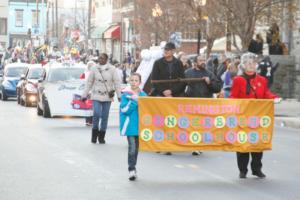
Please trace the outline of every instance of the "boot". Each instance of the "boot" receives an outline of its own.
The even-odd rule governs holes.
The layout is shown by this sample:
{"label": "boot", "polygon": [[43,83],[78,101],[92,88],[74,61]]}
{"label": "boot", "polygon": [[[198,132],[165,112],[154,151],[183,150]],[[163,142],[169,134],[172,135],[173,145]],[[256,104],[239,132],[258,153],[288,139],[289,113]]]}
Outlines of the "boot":
{"label": "boot", "polygon": [[252,174],[260,178],[264,178],[267,176],[260,170],[256,171],[253,171]]}
{"label": "boot", "polygon": [[102,130],[98,131],[98,142],[101,144],[105,144],[105,140],[104,140],[106,132],[107,131],[103,131]]}
{"label": "boot", "polygon": [[92,129],[92,133],[91,140],[92,143],[96,143],[97,141],[98,134],[98,130],[96,129]]}

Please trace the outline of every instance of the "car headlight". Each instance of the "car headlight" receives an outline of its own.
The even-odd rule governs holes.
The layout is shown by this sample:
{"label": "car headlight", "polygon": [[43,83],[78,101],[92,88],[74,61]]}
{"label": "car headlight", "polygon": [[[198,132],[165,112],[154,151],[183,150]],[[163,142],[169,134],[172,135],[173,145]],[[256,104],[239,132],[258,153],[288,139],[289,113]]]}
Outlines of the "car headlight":
{"label": "car headlight", "polygon": [[37,96],[30,96],[29,99],[30,102],[35,102],[37,100],[36,97]]}
{"label": "car headlight", "polygon": [[37,92],[37,90],[35,86],[31,84],[26,84],[25,89],[27,90],[25,91],[32,92]]}
{"label": "car headlight", "polygon": [[9,81],[4,81],[3,80],[2,85],[4,88],[5,89],[13,89],[13,87]]}

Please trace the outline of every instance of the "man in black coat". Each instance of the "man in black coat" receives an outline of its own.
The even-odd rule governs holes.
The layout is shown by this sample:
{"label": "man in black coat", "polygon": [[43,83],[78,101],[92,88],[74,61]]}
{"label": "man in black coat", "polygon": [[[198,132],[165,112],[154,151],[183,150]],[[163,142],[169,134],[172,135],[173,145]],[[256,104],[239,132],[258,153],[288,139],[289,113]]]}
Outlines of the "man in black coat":
{"label": "man in black coat", "polygon": [[194,61],[195,65],[195,67],[187,70],[185,72],[185,77],[188,78],[203,78],[203,80],[195,82],[189,82],[187,88],[186,92],[186,96],[190,97],[211,98],[213,97],[213,93],[219,93],[222,87],[222,82],[219,80],[217,78],[214,74],[206,69],[205,61],[206,62],[205,56],[201,55],[196,57]]}
{"label": "man in black coat", "polygon": [[[155,61],[152,72],[151,79],[152,80],[169,80],[173,79],[184,78],[184,68],[181,61],[174,57],[173,53],[174,55],[175,45],[170,42],[165,45],[164,50],[164,56],[161,58]],[[174,83],[156,83],[152,84],[152,86],[154,90],[154,96],[173,97],[175,97],[182,96],[185,87],[185,83],[181,82],[178,82]]]}
{"label": "man in black coat", "polygon": [[[187,69],[185,72],[185,78],[201,78],[204,80],[200,80],[196,82],[188,82],[186,91],[185,96],[190,97],[211,98],[213,97],[213,93],[219,93],[222,87],[222,82],[218,79],[217,78],[215,74],[214,74],[210,71],[206,69],[206,60],[204,55],[200,55],[195,58],[194,63],[194,68]],[[191,153],[193,154],[191,155],[200,155],[202,151],[195,151]]]}
{"label": "man in black coat", "polygon": [[[155,61],[153,67],[151,76],[151,80],[169,80],[181,78],[184,78],[184,68],[182,62],[176,58],[174,56],[175,45],[173,43],[169,42],[165,45],[164,49],[164,53],[163,57]],[[156,83],[151,85],[154,90],[152,95],[156,96],[169,97],[175,97],[182,96],[184,92],[185,87],[185,83],[181,82],[178,82],[174,83]],[[166,155],[171,155],[171,152],[166,152]]]}

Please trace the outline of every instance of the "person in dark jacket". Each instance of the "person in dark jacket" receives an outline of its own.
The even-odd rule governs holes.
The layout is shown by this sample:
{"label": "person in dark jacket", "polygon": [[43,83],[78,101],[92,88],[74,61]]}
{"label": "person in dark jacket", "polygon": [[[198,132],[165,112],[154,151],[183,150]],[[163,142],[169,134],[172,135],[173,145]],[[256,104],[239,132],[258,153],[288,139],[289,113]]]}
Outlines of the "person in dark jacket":
{"label": "person in dark jacket", "polygon": [[204,79],[198,82],[188,82],[187,86],[186,95],[186,96],[191,97],[196,97],[211,98],[213,97],[213,93],[219,93],[222,87],[221,81],[218,80],[214,74],[206,69],[206,63],[205,65],[206,60],[204,56],[201,55],[196,57],[194,61],[195,63],[195,67],[187,70],[185,72],[185,77],[188,78],[202,78]]}
{"label": "person in dark jacket", "polygon": [[211,57],[211,59],[210,57],[206,63],[206,69],[211,72],[216,76],[217,75],[218,65],[219,67],[219,62],[218,57]]}
{"label": "person in dark jacket", "polygon": [[256,54],[261,54],[259,55],[263,54],[263,44],[264,42],[262,36],[260,34],[256,34],[256,36],[255,41],[253,38],[251,41],[248,48],[248,51]]}
{"label": "person in dark jacket", "polygon": [[[219,81],[213,73],[206,69],[206,60],[204,55],[198,55],[194,60],[194,68],[187,69],[185,72],[185,78],[202,78],[204,79],[196,82],[189,82],[187,83],[187,87],[185,92],[185,96],[190,97],[211,98],[213,97],[213,93],[218,93],[221,89],[222,86],[221,81]],[[200,155],[202,151],[194,151],[193,150],[192,155]]]}
{"label": "person in dark jacket", "polygon": [[[184,68],[181,61],[174,57],[174,55],[175,45],[170,42],[165,45],[164,50],[164,55],[162,58],[155,61],[154,64],[151,77],[151,80],[169,80],[181,78],[184,78]],[[157,83],[153,84],[153,85],[155,96],[170,97],[175,97],[182,96],[185,87],[185,83],[179,82],[175,82],[177,83]]]}
{"label": "person in dark jacket", "polygon": [[273,65],[269,56],[265,56],[261,61],[260,63],[259,61],[258,67],[257,69],[259,74],[264,77],[268,80],[268,88],[272,88],[271,87],[273,83],[273,80],[274,74],[277,69],[279,65],[279,63],[277,63],[274,65]]}
{"label": "person in dark jacket", "polygon": [[269,46],[269,55],[283,55],[282,41],[281,43],[280,38],[279,26],[275,23],[273,23],[266,35],[266,40]]}
{"label": "person in dark jacket", "polygon": [[[174,43],[170,42],[169,42],[165,45],[164,50],[163,57],[155,61],[153,67],[152,71],[151,80],[169,80],[181,78],[184,78],[184,68],[181,61],[174,57],[174,53],[175,47]],[[175,97],[182,96],[184,92],[185,87],[185,83],[181,82],[178,82],[174,83],[158,83],[152,84],[153,92],[152,96],[171,97]],[[166,155],[171,155],[171,152],[166,152]]]}

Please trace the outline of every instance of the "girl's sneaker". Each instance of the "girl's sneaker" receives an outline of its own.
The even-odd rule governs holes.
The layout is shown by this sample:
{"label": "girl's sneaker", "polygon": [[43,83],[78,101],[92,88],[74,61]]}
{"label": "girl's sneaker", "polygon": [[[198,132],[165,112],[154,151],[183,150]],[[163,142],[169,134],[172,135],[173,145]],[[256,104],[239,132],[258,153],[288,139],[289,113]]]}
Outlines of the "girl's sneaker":
{"label": "girl's sneaker", "polygon": [[130,171],[129,172],[129,180],[132,181],[136,180],[137,176],[136,171],[134,170]]}
{"label": "girl's sneaker", "polygon": [[202,154],[202,152],[200,151],[194,151],[193,150],[192,155],[197,156]]}

